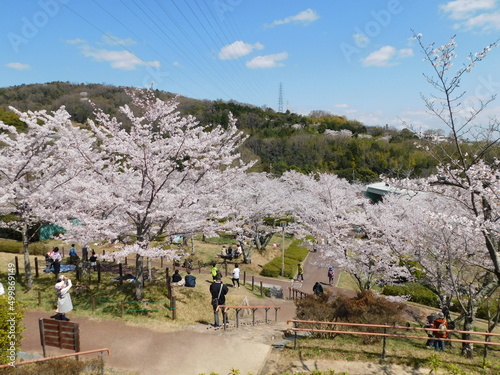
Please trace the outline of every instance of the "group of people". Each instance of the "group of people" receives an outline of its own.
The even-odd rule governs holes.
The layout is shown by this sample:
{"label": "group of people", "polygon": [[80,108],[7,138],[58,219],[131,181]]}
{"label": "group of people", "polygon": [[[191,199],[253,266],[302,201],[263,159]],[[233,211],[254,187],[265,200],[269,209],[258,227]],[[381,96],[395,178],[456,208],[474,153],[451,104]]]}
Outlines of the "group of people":
{"label": "group of people", "polygon": [[[215,264],[214,264],[211,271],[213,280],[212,284],[210,286],[210,291],[212,299],[211,303],[213,308],[214,314],[214,327],[220,327],[218,308],[216,307],[225,305],[225,296],[228,292],[228,287],[222,281],[222,274]],[[240,267],[236,263],[232,272],[232,277],[231,279],[233,288],[234,287],[240,288]],[[225,324],[227,321],[227,316],[222,309],[223,320]]]}
{"label": "group of people", "polygon": [[236,249],[233,250],[232,246],[229,246],[227,249],[225,245],[224,245],[221,250],[220,256],[223,258],[228,259],[235,259],[239,257],[243,254],[243,250],[240,244],[238,244],[236,248]]}
{"label": "group of people", "polygon": [[175,270],[173,275],[172,276],[171,281],[171,285],[179,286],[194,287],[196,286],[196,278],[195,276],[191,274],[191,270],[187,269],[187,273],[185,277],[183,279],[182,276],[179,272],[179,270]]}
{"label": "group of people", "polygon": [[[53,271],[56,276],[60,273],[60,270],[62,262],[62,256],[59,247],[55,246],[50,252],[45,255],[46,264],[46,268]],[[91,250],[91,255],[92,256],[88,257],[88,253],[89,247],[85,245],[82,249],[82,259],[89,262],[94,271],[96,270],[97,262],[97,256],[94,250]],[[69,252],[69,258],[70,256],[69,264],[76,265],[79,259],[80,259],[75,248],[75,244],[71,244]]]}
{"label": "group of people", "polygon": [[426,347],[433,348],[438,351],[444,351],[445,347],[445,343],[444,339],[448,338],[448,334],[449,324],[442,312],[438,312],[434,314],[427,317],[427,321],[424,328],[434,329],[427,332],[429,339],[427,340]]}

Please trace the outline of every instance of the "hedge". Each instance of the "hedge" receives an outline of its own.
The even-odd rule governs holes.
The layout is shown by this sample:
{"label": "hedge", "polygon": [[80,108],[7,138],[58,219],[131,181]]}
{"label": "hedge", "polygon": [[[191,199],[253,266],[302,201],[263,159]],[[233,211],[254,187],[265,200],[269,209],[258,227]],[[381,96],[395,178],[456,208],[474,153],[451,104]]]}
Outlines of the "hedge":
{"label": "hedge", "polygon": [[[288,278],[293,278],[297,271],[297,265],[303,261],[306,257],[309,252],[307,248],[300,246],[303,240],[295,240],[285,249],[284,260],[284,276]],[[281,254],[280,256],[277,256],[269,262],[264,265],[262,271],[261,269],[260,275],[270,277],[276,277],[281,276],[282,260]]]}
{"label": "hedge", "polygon": [[383,292],[384,295],[397,296],[404,296],[406,295],[410,296],[410,301],[432,307],[439,308],[439,303],[437,295],[429,289],[419,283],[413,282],[403,284],[395,285],[388,285],[384,287]]}

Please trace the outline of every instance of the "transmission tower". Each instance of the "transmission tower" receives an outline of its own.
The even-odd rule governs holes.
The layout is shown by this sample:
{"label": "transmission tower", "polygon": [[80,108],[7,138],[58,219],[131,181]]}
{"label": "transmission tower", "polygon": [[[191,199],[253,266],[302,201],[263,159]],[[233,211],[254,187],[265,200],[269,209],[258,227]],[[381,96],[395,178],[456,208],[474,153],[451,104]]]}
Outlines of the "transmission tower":
{"label": "transmission tower", "polygon": [[282,84],[280,81],[279,92],[278,110],[278,112],[283,112],[283,89]]}

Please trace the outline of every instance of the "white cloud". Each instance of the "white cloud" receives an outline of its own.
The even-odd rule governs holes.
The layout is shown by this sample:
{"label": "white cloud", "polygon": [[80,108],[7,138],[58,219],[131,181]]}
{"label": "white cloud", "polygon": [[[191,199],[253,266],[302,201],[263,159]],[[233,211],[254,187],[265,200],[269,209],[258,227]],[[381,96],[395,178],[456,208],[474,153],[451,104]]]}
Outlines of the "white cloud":
{"label": "white cloud", "polygon": [[440,6],[443,11],[449,14],[450,18],[460,20],[467,18],[473,14],[478,11],[485,10],[491,10],[495,8],[497,0],[453,0],[455,1],[450,1]]}
{"label": "white cloud", "polygon": [[284,64],[278,61],[284,60],[288,58],[288,52],[283,52],[281,53],[264,56],[258,56],[247,62],[246,65],[247,67],[252,69],[267,68],[272,68],[277,67],[284,66]]}
{"label": "white cloud", "polygon": [[500,30],[500,13],[497,6],[498,0],[454,0],[441,5],[441,9],[448,14],[450,18],[459,21],[454,26],[455,29],[459,29],[463,28],[467,30],[475,28],[485,31],[490,30]]}
{"label": "white cloud", "polygon": [[286,24],[293,23],[297,23],[307,25],[317,20],[319,16],[315,11],[310,8],[301,12],[296,15],[287,17],[281,20],[276,20],[272,22],[269,26],[270,27]]}
{"label": "white cloud", "polygon": [[66,43],[74,45],[79,44],[86,44],[86,41],[82,39],[78,38],[74,38],[76,39],[67,40]]}
{"label": "white cloud", "polygon": [[260,50],[264,48],[262,44],[258,42],[254,44],[245,43],[242,41],[238,41],[222,47],[219,53],[219,59],[224,60],[230,59],[234,59],[250,54],[254,50]]}
{"label": "white cloud", "polygon": [[13,63],[8,63],[4,65],[6,66],[13,69],[19,70],[23,70],[30,69],[31,67],[30,65],[22,63],[16,62],[11,62]]}
{"label": "white cloud", "polygon": [[413,56],[413,50],[410,48],[405,48],[399,50],[392,46],[385,46],[371,53],[365,58],[361,60],[365,66],[380,66],[378,67],[397,65],[397,59]]}
{"label": "white cloud", "polygon": [[347,108],[350,106],[347,104],[342,103],[340,104],[335,104],[334,107],[337,108]]}
{"label": "white cloud", "polygon": [[122,39],[113,35],[109,33],[102,36],[103,43],[107,45],[111,45],[114,46],[118,45],[125,46],[136,44],[136,42],[130,38]]}
{"label": "white cloud", "polygon": [[496,12],[492,13],[484,13],[468,19],[460,25],[460,24],[455,25],[458,29],[461,25],[468,29],[476,28],[480,28],[483,30],[500,30],[500,12]]}
{"label": "white cloud", "polygon": [[101,49],[97,49],[87,45],[83,45],[81,49],[84,56],[92,58],[97,61],[102,61],[109,62],[112,68],[127,70],[135,70],[139,66],[148,66],[157,68],[160,67],[159,61],[144,61],[131,52],[126,50],[116,51]]}

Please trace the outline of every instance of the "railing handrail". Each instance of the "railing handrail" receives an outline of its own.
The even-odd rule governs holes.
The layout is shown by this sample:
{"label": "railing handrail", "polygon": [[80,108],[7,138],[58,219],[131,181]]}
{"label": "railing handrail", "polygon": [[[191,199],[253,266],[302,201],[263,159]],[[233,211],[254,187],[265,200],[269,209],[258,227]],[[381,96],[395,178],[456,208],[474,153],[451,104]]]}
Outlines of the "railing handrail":
{"label": "railing handrail", "polygon": [[[287,324],[290,323],[297,323],[320,324],[330,325],[353,326],[361,327],[382,328],[388,328],[409,330],[426,331],[442,331],[438,328],[412,327],[390,325],[374,324],[355,323],[345,322],[333,322],[319,321],[299,320],[287,320]],[[446,332],[449,333],[460,333],[474,335],[480,335],[489,336],[500,337],[500,333],[495,333],[475,331],[469,331],[455,330],[447,329]]]}
{"label": "railing handrail", "polygon": [[223,305],[218,305],[216,309],[216,311],[220,311],[222,307],[224,310],[224,312],[232,308],[235,309],[249,309],[268,308],[281,309],[281,307],[279,306],[249,306],[247,305],[243,306]]}
{"label": "railing handrail", "polygon": [[[397,335],[399,334],[381,333],[368,332],[352,331],[328,330],[324,330],[311,328],[289,328],[285,331],[290,332],[297,332],[301,331],[306,332],[331,333],[343,334],[360,335],[365,335],[387,337],[407,338],[431,340],[436,339],[449,342],[457,342],[477,344],[497,346],[500,346],[500,343],[483,341],[471,340],[454,339],[446,338],[430,338],[425,336]],[[390,326],[385,327],[390,329]]]}
{"label": "railing handrail", "polygon": [[67,354],[50,357],[46,357],[37,359],[30,360],[16,363],[13,364],[15,365],[8,364],[0,365],[0,369],[3,368],[14,367],[29,364],[49,361],[50,360],[60,359],[70,357],[89,354],[107,352],[108,356],[110,355],[109,353],[109,349],[107,348],[103,348],[101,349],[97,349],[86,351],[78,352]]}

